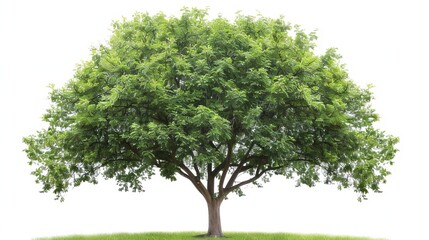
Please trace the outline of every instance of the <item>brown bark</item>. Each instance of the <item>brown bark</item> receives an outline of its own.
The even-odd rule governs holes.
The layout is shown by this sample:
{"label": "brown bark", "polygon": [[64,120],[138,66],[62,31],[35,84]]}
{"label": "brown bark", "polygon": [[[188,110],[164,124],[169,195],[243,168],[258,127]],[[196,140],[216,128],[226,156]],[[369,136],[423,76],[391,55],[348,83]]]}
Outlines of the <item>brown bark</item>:
{"label": "brown bark", "polygon": [[[178,164],[177,172],[191,182],[202,195],[206,201],[208,208],[208,222],[209,222],[207,234],[200,236],[209,237],[224,237],[221,224],[220,209],[221,204],[227,195],[245,185],[255,181],[269,171],[272,171],[285,166],[267,167],[263,168],[264,164],[252,165],[248,162],[247,156],[250,152],[249,150],[246,154],[247,159],[243,159],[239,164],[235,164],[236,169],[233,172],[228,181],[227,180],[227,172],[231,165],[231,149],[227,155],[227,156],[223,162],[213,169],[212,163],[207,165],[207,185],[202,184],[201,179],[201,173],[199,168],[195,163],[193,166],[196,173],[195,174],[183,163]],[[239,174],[256,167],[256,169],[253,176],[246,180],[236,183],[236,180]],[[215,179],[222,170],[222,176],[221,174],[218,188],[219,192],[215,194]]]}
{"label": "brown bark", "polygon": [[210,199],[212,200],[207,202],[208,208],[208,217],[209,223],[207,235],[209,237],[222,237],[224,236],[222,231],[220,213],[220,207],[223,200],[224,199]]}

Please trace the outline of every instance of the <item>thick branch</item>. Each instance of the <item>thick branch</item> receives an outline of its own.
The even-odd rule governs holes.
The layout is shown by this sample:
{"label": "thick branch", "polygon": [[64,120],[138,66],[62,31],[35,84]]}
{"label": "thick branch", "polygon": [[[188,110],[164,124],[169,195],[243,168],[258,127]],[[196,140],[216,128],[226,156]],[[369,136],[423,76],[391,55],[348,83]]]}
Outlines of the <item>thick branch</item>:
{"label": "thick branch", "polygon": [[212,172],[212,173],[215,177],[224,167],[226,163],[224,160],[223,162],[216,167]]}
{"label": "thick branch", "polygon": [[179,165],[180,169],[178,169],[178,173],[186,178],[191,181],[191,182],[203,196],[206,200],[208,202],[212,201],[211,200],[211,197],[208,191],[205,186],[201,183],[200,179],[197,178],[187,166],[182,163],[180,164]]}
{"label": "thick branch", "polygon": [[212,163],[208,163],[207,166],[207,188],[209,193],[213,198],[214,196],[214,179],[216,175],[213,174],[212,167]]}

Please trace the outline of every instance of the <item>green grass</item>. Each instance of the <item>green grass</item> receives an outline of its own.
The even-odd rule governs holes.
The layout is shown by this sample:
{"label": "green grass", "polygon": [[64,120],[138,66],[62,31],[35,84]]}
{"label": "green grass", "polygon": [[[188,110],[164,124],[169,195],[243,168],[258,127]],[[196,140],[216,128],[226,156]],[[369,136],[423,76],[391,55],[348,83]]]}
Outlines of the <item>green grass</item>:
{"label": "green grass", "polygon": [[[81,235],[62,237],[58,237],[38,239],[39,240],[191,240],[206,239],[204,238],[197,238],[196,236],[202,234],[195,232],[186,232],[160,233],[155,233],[123,234],[95,235],[85,236]],[[224,234],[228,237],[225,239],[254,240],[370,240],[370,238],[358,237],[338,236],[316,235],[288,234],[290,233],[242,233],[233,232]]]}

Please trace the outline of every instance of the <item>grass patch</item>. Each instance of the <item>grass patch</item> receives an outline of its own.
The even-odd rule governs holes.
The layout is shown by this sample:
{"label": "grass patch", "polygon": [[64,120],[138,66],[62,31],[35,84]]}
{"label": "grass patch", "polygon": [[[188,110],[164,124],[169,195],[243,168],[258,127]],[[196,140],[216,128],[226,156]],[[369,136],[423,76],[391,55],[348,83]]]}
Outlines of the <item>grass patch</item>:
{"label": "grass patch", "polygon": [[[83,236],[85,235],[80,235],[63,237],[41,238],[36,240],[192,240],[205,239],[195,237],[202,233],[192,232],[182,232],[162,233],[152,232],[154,233],[118,234],[94,235]],[[375,240],[375,239],[360,237],[339,236],[317,235],[296,234],[282,233],[250,233],[228,232],[224,234],[227,236],[226,239],[253,240]]]}

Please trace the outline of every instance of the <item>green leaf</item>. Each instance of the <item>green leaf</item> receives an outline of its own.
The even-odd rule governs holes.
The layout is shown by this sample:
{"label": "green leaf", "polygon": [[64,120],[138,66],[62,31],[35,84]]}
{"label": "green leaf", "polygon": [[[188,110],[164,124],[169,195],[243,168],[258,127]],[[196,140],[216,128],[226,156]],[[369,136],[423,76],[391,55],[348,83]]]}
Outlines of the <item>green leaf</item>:
{"label": "green leaf", "polygon": [[[297,25],[294,29],[281,18],[273,19],[267,17],[238,15],[233,23],[222,17],[208,18],[206,10],[184,8],[180,17],[168,17],[164,14],[137,13],[132,18],[114,22],[112,35],[107,44],[91,49],[91,59],[80,65],[71,81],[59,88],[51,87],[50,99],[53,106],[42,116],[48,127],[23,139],[27,156],[37,182],[41,184],[43,192],[53,191],[59,199],[72,186],[78,186],[85,181],[96,184],[100,177],[116,180],[121,190],[143,191],[143,182],[151,177],[157,167],[163,177],[174,181],[179,174],[196,184],[208,180],[197,189],[206,197],[225,197],[230,192],[242,193],[240,182],[232,176],[251,177],[243,183],[266,181],[274,174],[296,179],[297,183],[312,186],[318,183],[338,184],[339,188],[353,187],[363,199],[371,191],[379,192],[395,156],[398,139],[374,127],[379,117],[371,106],[373,95],[370,88],[361,88],[350,80],[336,49],[329,49],[320,56],[313,51],[317,37],[314,32],[307,33]],[[224,184],[209,190],[206,186],[222,180]]]}

